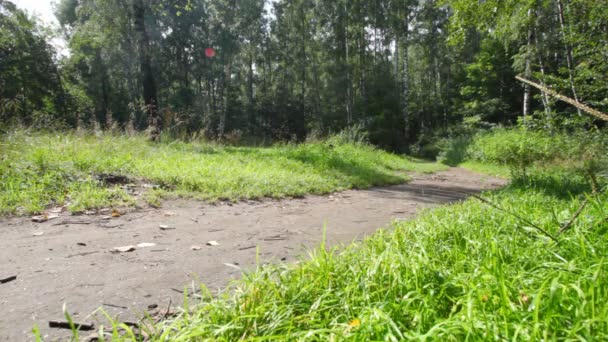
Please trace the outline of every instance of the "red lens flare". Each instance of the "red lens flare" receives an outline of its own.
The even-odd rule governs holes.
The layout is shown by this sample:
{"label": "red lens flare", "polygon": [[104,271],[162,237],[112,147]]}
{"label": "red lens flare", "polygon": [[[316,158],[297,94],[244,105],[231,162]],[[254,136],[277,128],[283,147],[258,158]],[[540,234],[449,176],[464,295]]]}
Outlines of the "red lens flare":
{"label": "red lens flare", "polygon": [[216,54],[215,50],[212,48],[207,48],[206,47],[205,52],[206,57],[211,58],[215,56]]}

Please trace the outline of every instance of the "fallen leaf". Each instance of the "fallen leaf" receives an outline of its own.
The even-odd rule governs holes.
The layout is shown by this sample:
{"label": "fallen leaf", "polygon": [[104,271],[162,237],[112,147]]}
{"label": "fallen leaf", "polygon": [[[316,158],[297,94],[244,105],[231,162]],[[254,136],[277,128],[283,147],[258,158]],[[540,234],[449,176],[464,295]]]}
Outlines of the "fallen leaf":
{"label": "fallen leaf", "polygon": [[136,245],[136,247],[141,248],[147,248],[156,246],[156,244],[154,243],[140,243]]}
{"label": "fallen leaf", "polygon": [[220,246],[220,244],[216,241],[208,241],[207,244],[209,246]]}
{"label": "fallen leaf", "polygon": [[77,243],[77,245],[85,247],[86,245],[87,247],[87,244],[82,242],[78,242],[80,243]]}
{"label": "fallen leaf", "polygon": [[111,216],[115,218],[118,217],[122,216],[121,215],[121,213],[114,209],[113,211],[112,209],[112,213]]}
{"label": "fallen leaf", "polygon": [[193,245],[195,246],[191,246],[191,250],[196,251],[201,250],[202,248],[201,246]]}
{"label": "fallen leaf", "polygon": [[108,208],[103,208],[98,211],[101,213],[111,212],[110,211],[110,209]]}
{"label": "fallen leaf", "polygon": [[48,221],[49,219],[47,214],[42,214],[44,215],[34,216],[32,217],[32,221],[38,223],[40,223]]}
{"label": "fallen leaf", "polygon": [[112,219],[112,216],[106,215],[102,216],[99,218],[102,220],[108,220]]}
{"label": "fallen leaf", "polygon": [[43,236],[44,234],[44,232],[37,232],[33,233],[33,236],[40,237],[38,236]]}
{"label": "fallen leaf", "polygon": [[130,245],[128,246],[116,247],[112,250],[115,252],[120,253],[124,253],[131,252],[136,250],[136,246]]}
{"label": "fallen leaf", "polygon": [[168,226],[169,225],[160,224],[159,227],[162,230],[172,230],[176,229],[176,228]]}

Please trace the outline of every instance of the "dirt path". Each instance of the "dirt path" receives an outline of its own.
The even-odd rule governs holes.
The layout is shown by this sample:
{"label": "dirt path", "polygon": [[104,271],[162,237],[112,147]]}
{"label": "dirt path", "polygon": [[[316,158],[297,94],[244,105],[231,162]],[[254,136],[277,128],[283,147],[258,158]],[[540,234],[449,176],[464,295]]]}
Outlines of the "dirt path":
{"label": "dirt path", "polygon": [[[257,245],[263,262],[291,261],[307,247],[315,247],[320,241],[325,223],[329,243],[348,243],[387,225],[393,219],[411,218],[421,209],[463,199],[464,195],[458,191],[475,192],[504,185],[503,180],[478,175],[462,169],[455,168],[433,175],[417,175],[410,184],[356,191],[347,191],[327,196],[310,196],[300,199],[240,203],[232,205],[209,205],[195,201],[178,200],[165,202],[162,209],[139,210],[121,217],[103,220],[101,216],[65,216],[43,223],[34,223],[25,218],[0,220],[0,279],[17,274],[17,280],[0,285],[0,341],[31,341],[30,328],[37,323],[48,341],[66,337],[66,332],[48,328],[48,320],[62,319],[62,306],[65,302],[76,321],[93,321],[88,315],[100,306],[112,315],[130,319],[150,305],[166,307],[170,299],[175,303],[182,303],[182,294],[176,291],[193,282],[204,282],[211,290],[221,287],[240,274],[239,270],[226,264],[237,265],[246,269],[254,264]],[[154,247],[140,248],[132,252],[116,254],[110,252],[114,247],[154,242]],[[206,246],[207,241],[217,241],[220,246]],[[193,245],[201,246],[200,250],[192,250]],[[160,225],[168,226],[169,230],[161,230]]]}

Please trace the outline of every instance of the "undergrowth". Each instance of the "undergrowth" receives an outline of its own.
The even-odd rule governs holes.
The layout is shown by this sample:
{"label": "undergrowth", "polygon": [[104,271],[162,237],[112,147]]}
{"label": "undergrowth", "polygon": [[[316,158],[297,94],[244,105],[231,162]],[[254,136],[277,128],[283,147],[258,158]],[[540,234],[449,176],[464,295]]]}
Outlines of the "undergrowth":
{"label": "undergrowth", "polygon": [[210,201],[250,199],[272,197],[298,196],[311,193],[317,194],[352,188],[364,188],[372,186],[401,183],[409,180],[406,171],[429,172],[444,169],[440,165],[417,162],[379,150],[363,143],[344,143],[338,139],[301,145],[279,145],[267,148],[222,146],[205,143],[188,143],[176,141],[157,144],[150,143],[142,136],[48,134],[20,131],[0,136],[0,214],[20,214],[40,212],[50,205],[67,205],[70,210],[75,212],[107,206],[131,205],[134,200],[121,185],[106,186],[99,175],[121,175],[135,183],[145,181],[158,186],[146,194],[146,200],[157,205],[161,196],[186,196]]}

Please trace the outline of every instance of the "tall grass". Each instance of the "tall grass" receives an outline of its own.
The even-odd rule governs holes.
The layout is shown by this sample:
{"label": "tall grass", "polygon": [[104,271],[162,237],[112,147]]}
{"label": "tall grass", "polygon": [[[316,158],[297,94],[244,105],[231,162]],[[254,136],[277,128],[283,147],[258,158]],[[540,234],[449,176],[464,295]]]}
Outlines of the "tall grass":
{"label": "tall grass", "polygon": [[[513,340],[558,341],[608,340],[608,203],[605,182],[599,182],[600,190],[593,194],[588,178],[573,161],[548,158],[501,190],[486,193],[482,196],[496,207],[474,199],[426,212],[412,221],[398,222],[366,239],[341,248],[329,248],[323,244],[295,264],[260,266],[215,297],[202,286],[206,297],[194,306],[185,299],[183,314],[170,320],[146,326],[145,330],[152,341],[232,341],[236,340],[331,341],[393,341],[408,340],[441,341]],[[481,169],[505,172],[503,167],[485,167],[477,160],[475,164]],[[125,327],[130,333],[122,337],[114,334],[113,340],[128,340],[133,331]],[[542,234],[541,229],[556,238],[558,243]],[[569,230],[559,232],[570,221]],[[553,147],[540,144],[541,149]]]}
{"label": "tall grass", "polygon": [[[151,332],[155,341],[240,340],[330,341],[337,340],[372,341],[424,340],[441,341],[486,340],[608,340],[608,253],[608,195],[589,196],[590,203],[569,231],[559,237],[559,244],[554,243],[512,215],[497,211],[474,199],[455,205],[427,212],[413,221],[394,223],[390,229],[380,231],[364,241],[356,242],[339,251],[321,246],[298,264],[260,267],[215,299],[208,298],[193,310],[186,311],[178,318],[155,326]],[[506,210],[516,213],[555,235],[562,224],[570,219],[584,198],[585,183],[561,183],[556,183],[514,184],[502,190],[484,196]],[[547,175],[538,174],[536,179],[544,179]]]}
{"label": "tall grass", "polygon": [[[428,172],[444,168],[435,164],[414,162],[405,158],[384,152],[362,143],[321,142],[299,145],[279,145],[267,148],[231,147],[202,143],[187,143],[176,141],[152,145],[144,137],[76,135],[70,134],[53,135],[21,131],[0,137],[0,214],[39,212],[49,205],[67,203],[73,212],[102,206],[131,204],[133,200],[121,186],[107,187],[99,181],[97,176],[103,174],[119,174],[131,178],[133,182],[144,181],[158,185],[161,190],[152,191],[149,195],[181,195],[207,200],[233,200],[272,197],[296,196],[312,193],[324,193],[351,188],[362,188],[378,185],[401,183],[407,181],[406,171]],[[152,196],[151,201],[158,200]]]}

